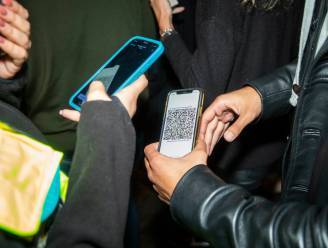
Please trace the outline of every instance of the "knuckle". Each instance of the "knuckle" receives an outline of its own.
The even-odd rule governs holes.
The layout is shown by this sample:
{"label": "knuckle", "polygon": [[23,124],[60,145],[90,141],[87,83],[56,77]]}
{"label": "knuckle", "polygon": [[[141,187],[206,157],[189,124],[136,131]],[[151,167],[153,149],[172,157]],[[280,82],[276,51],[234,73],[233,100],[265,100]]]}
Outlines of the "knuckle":
{"label": "knuckle", "polygon": [[28,19],[30,15],[28,10],[23,8],[24,10],[24,14],[26,19]]}
{"label": "knuckle", "polygon": [[25,49],[29,49],[30,47],[28,40],[27,42],[24,42],[23,47]]}
{"label": "knuckle", "polygon": [[30,34],[31,30],[31,24],[28,22],[27,21],[26,28],[26,33]]}
{"label": "knuckle", "polygon": [[27,50],[23,49],[22,52],[22,56],[21,54],[22,59],[26,60],[28,58],[28,54]]}
{"label": "knuckle", "polygon": [[153,182],[154,182],[153,174],[149,169],[147,172],[147,176],[150,181]]}
{"label": "knuckle", "polygon": [[15,35],[15,31],[13,27],[8,27],[7,30],[7,35],[11,37]]}
{"label": "knuckle", "polygon": [[30,40],[26,37],[22,38],[23,40],[22,44],[24,45],[22,45],[25,49],[29,49],[30,47]]}

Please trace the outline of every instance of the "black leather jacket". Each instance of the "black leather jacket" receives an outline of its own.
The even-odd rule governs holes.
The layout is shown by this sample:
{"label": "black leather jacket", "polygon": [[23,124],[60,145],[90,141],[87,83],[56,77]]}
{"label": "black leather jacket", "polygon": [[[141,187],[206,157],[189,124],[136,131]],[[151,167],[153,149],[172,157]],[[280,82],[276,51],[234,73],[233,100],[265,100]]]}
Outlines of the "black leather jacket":
{"label": "black leather jacket", "polygon": [[274,203],[252,195],[242,188],[234,185],[228,185],[215,175],[205,165],[199,165],[187,172],[178,184],[171,199],[171,212],[176,221],[187,227],[191,228],[194,232],[207,240],[215,247],[324,247],[328,247],[328,171],[326,167],[328,144],[325,140],[328,136],[328,38],[316,59],[313,54],[315,42],[312,38],[318,35],[318,30],[312,28],[303,60],[300,87],[296,90],[299,95],[297,108],[292,107],[289,102],[296,65],[292,64],[279,69],[271,75],[250,83],[261,95],[263,107],[263,111],[260,119],[272,118],[289,113],[293,114],[293,126],[283,164],[283,197],[279,203]]}

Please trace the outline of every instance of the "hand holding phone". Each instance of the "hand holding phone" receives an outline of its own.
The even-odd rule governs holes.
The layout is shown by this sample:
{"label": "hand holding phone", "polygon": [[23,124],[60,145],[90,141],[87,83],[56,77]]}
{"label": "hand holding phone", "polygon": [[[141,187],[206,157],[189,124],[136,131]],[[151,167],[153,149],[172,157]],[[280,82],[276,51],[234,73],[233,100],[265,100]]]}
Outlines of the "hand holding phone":
{"label": "hand holding phone", "polygon": [[174,158],[182,157],[191,152],[195,145],[197,137],[199,120],[202,112],[202,110],[204,95],[200,89],[185,89],[183,90],[178,90],[172,91],[168,94],[165,111],[164,119],[162,127],[161,137],[159,147],[159,152],[164,155]]}
{"label": "hand holding phone", "polygon": [[108,95],[114,95],[118,92],[132,83],[136,80],[162,55],[164,48],[161,42],[144,37],[136,36],[131,39],[127,42],[108,60],[94,73],[70,99],[69,103],[74,109],[79,110],[81,109],[81,105],[86,101],[86,97],[89,86],[93,81],[101,81],[104,85]]}

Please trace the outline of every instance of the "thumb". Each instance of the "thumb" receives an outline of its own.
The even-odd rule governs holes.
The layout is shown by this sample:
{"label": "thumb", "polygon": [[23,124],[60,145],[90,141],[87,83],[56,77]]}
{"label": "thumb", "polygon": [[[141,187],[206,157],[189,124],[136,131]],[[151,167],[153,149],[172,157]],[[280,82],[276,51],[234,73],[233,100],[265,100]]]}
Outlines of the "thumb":
{"label": "thumb", "polygon": [[158,151],[158,147],[159,143],[157,142],[158,143],[153,143],[145,147],[144,152],[147,159],[150,160],[157,154],[159,153]]}
{"label": "thumb", "polygon": [[135,114],[137,106],[137,100],[140,93],[147,87],[148,83],[147,79],[143,74],[140,78],[133,83],[120,91],[119,91],[116,95],[124,106],[129,114],[130,118],[131,117]]}
{"label": "thumb", "polygon": [[127,87],[131,87],[133,89],[134,93],[134,94],[139,95],[148,85],[148,81],[146,77],[144,76],[146,75],[143,75],[139,77],[134,83]]}
{"label": "thumb", "polygon": [[90,101],[101,100],[110,101],[110,99],[108,95],[107,94],[105,87],[102,82],[98,81],[95,81],[91,83],[87,94],[87,100]]}
{"label": "thumb", "polygon": [[207,147],[205,142],[204,139],[198,138],[197,143],[196,141],[196,145],[194,149],[198,151],[203,151],[207,153]]}
{"label": "thumb", "polygon": [[231,142],[235,140],[240,134],[245,127],[249,124],[249,121],[247,117],[246,116],[244,117],[239,117],[227,130],[224,134],[224,137],[227,142]]}
{"label": "thumb", "polygon": [[195,147],[193,151],[185,156],[184,159],[185,159],[191,162],[196,165],[199,164],[207,164],[208,153],[207,152],[207,147],[205,141],[201,139],[198,139]]}

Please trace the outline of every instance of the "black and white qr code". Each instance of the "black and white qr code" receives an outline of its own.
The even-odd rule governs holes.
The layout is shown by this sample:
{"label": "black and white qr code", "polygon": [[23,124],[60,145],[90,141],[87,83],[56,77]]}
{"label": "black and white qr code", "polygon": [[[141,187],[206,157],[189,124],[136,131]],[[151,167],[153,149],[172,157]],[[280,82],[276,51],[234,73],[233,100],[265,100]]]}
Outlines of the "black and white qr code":
{"label": "black and white qr code", "polygon": [[192,107],[188,108],[182,108],[172,109],[168,110],[163,135],[163,140],[169,141],[176,140],[185,140],[192,139],[193,135],[193,129],[195,121],[196,115],[196,108]]}

